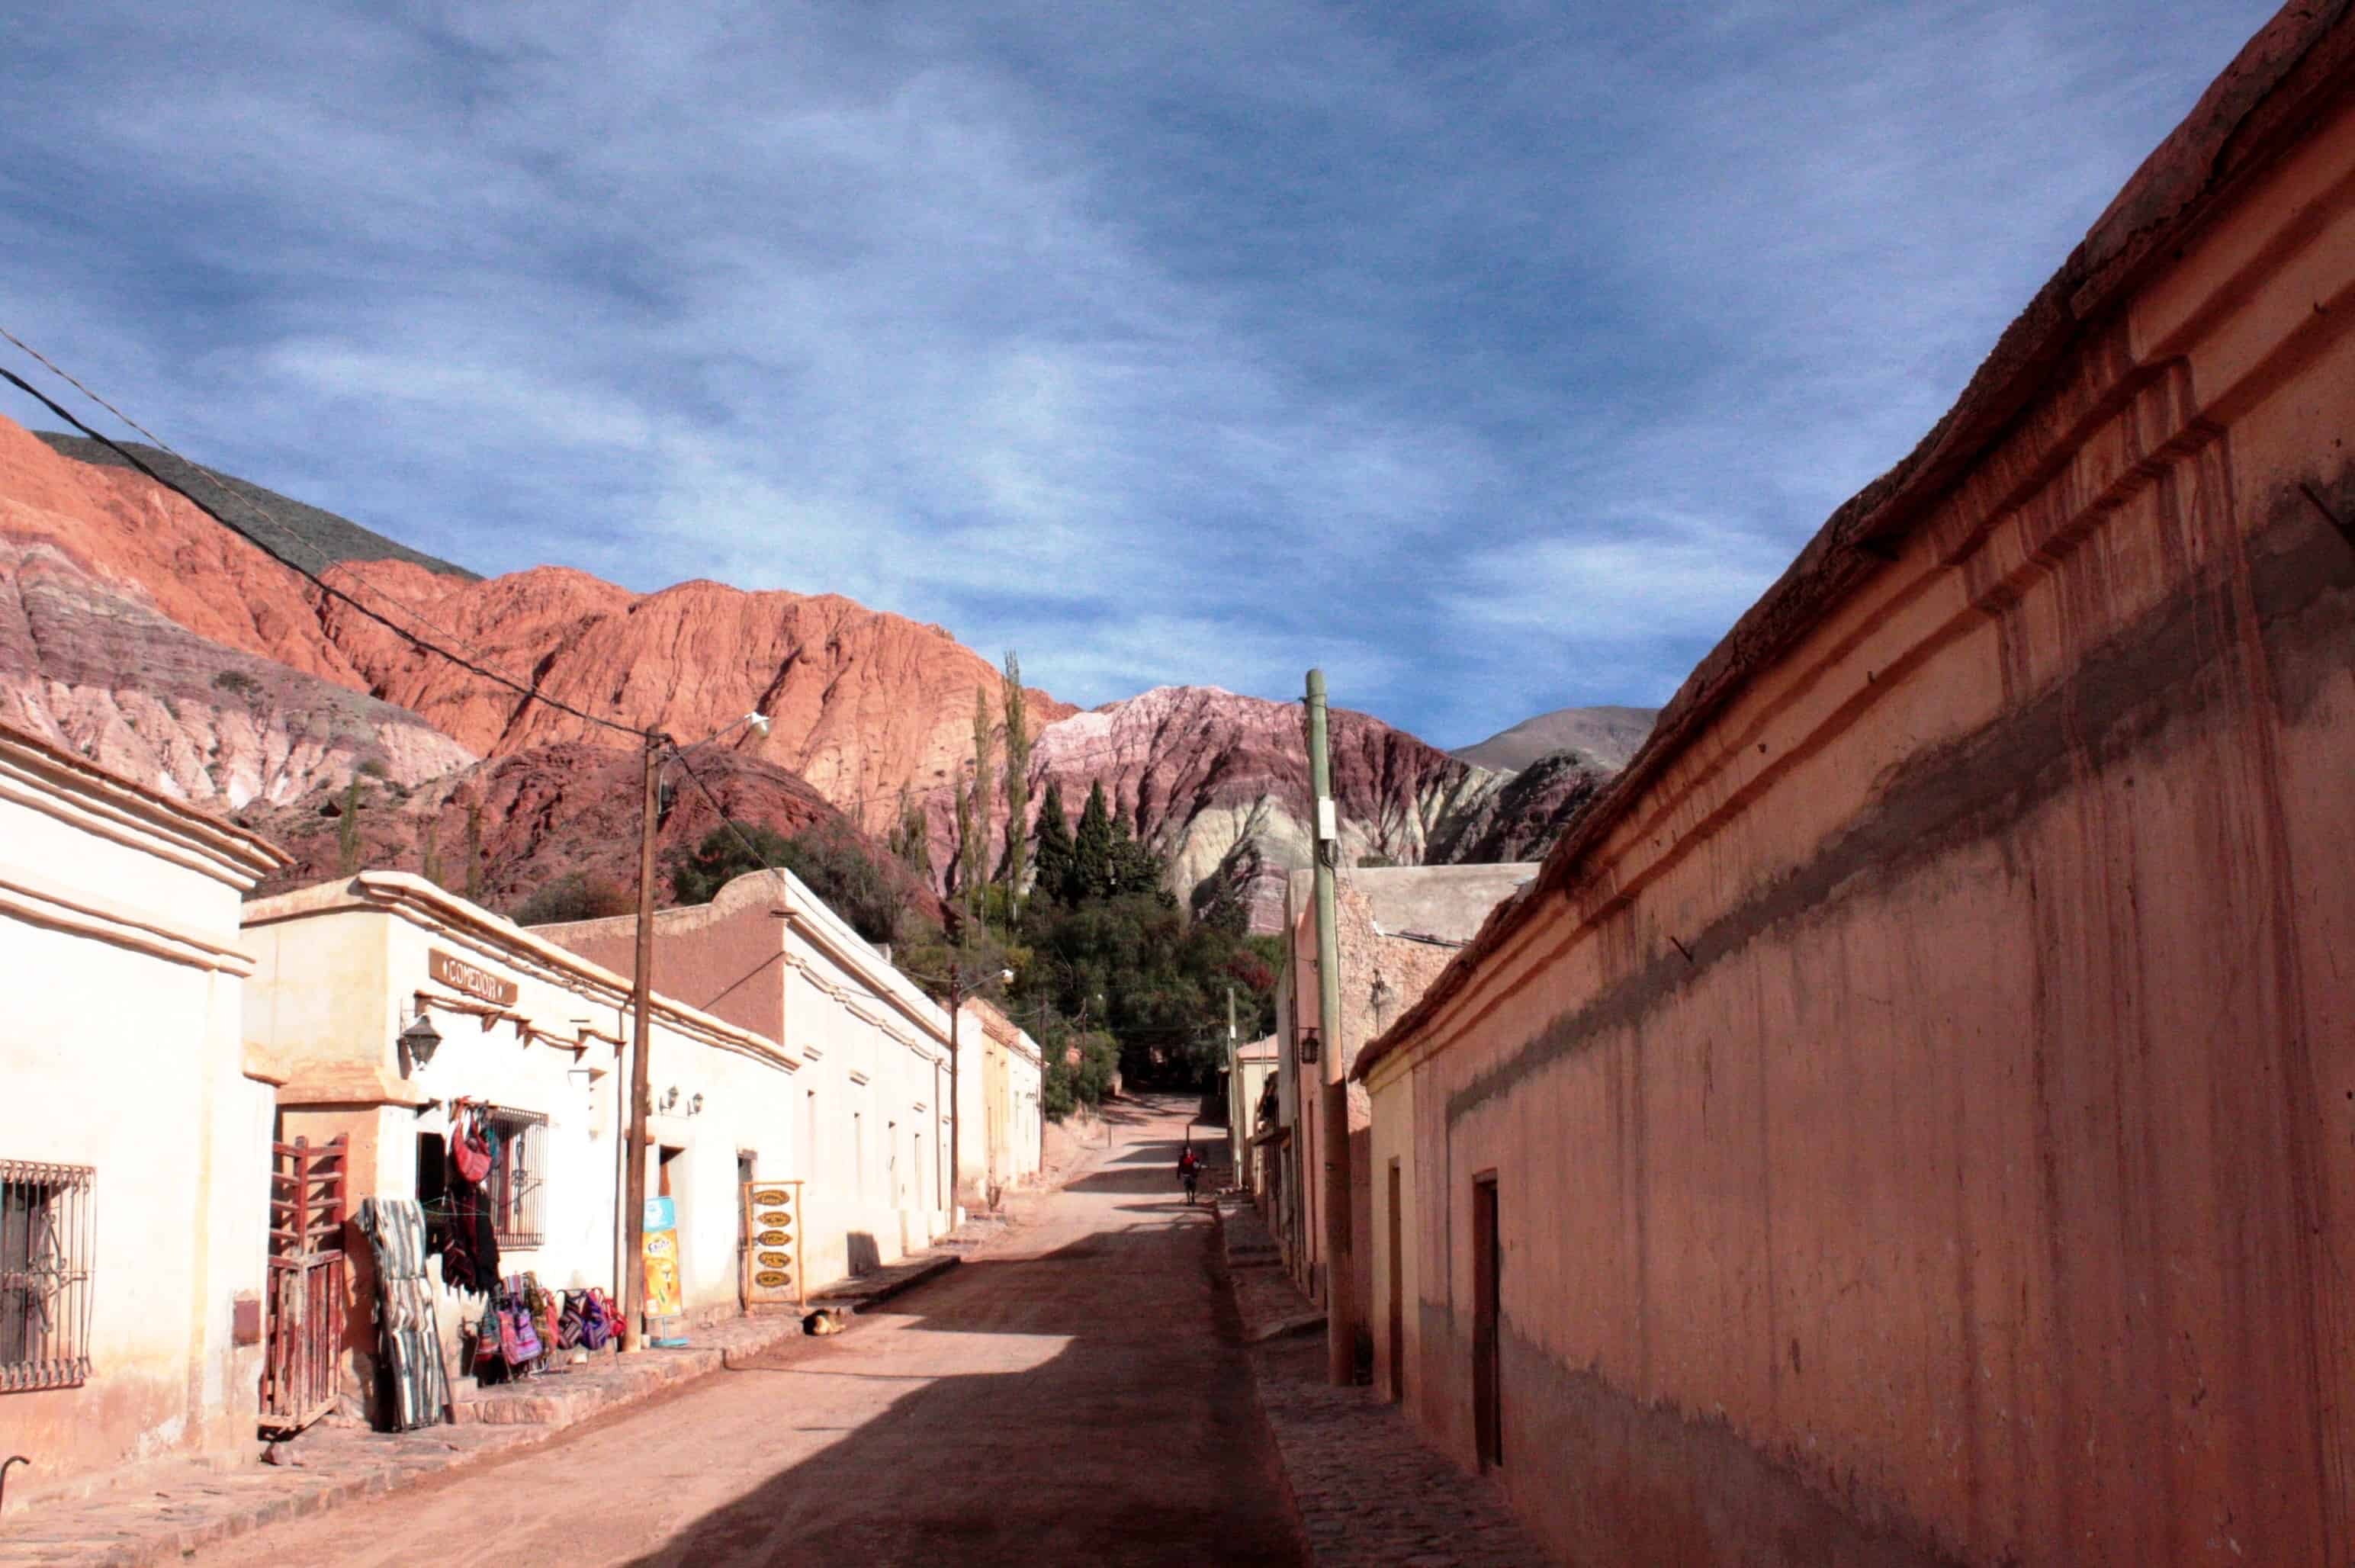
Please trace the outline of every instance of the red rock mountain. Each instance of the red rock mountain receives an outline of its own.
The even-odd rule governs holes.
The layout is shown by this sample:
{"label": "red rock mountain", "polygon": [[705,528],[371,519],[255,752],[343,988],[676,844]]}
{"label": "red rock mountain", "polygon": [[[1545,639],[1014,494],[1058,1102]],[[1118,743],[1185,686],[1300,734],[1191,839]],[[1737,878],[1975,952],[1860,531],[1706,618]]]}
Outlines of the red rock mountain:
{"label": "red rock mountain", "polygon": [[[350,815],[357,864],[416,869],[496,909],[510,910],[536,890],[574,871],[615,889],[633,890],[636,883],[643,763],[635,751],[577,742],[560,742],[463,767],[414,788],[364,773],[358,780],[358,809]],[[711,748],[689,753],[694,769],[719,805],[671,765],[666,779],[677,788],[656,841],[662,864],[694,848],[722,818],[766,824],[789,836],[816,823],[845,820],[808,784],[783,769],[751,757]],[[256,896],[334,878],[344,870],[346,816],[353,798],[348,784],[246,814],[250,822],[294,857]],[[658,902],[671,902],[666,874],[657,883]]]}
{"label": "red rock mountain", "polygon": [[[362,778],[358,848],[368,863],[420,867],[431,844],[447,882],[502,903],[569,869],[630,880],[638,765],[633,739],[425,653],[133,470],[98,463],[89,443],[42,440],[0,419],[0,714],[150,782],[254,816],[299,856],[288,880],[332,874],[350,851],[339,792]],[[837,810],[874,834],[890,826],[900,790],[916,791],[932,823],[935,867],[954,864],[950,786],[968,757],[975,691],[996,693],[997,669],[945,632],[826,593],[750,592],[699,581],[642,595],[577,571],[550,566],[484,581],[463,571],[401,548],[355,525],[229,477],[175,464],[166,470],[374,611],[582,711],[695,741],[757,709],[773,719],[769,736],[731,735],[724,755],[733,813],[791,830]],[[1308,785],[1298,706],[1173,686],[1086,713],[1032,690],[1033,801],[1053,778],[1076,816],[1094,779],[1169,860],[1181,893],[1218,869],[1263,901],[1284,870],[1307,863]],[[1586,793],[1587,768],[1534,770],[1521,779],[1466,763],[1364,714],[1335,710],[1331,732],[1345,854],[1400,862],[1518,856],[1541,848]],[[698,800],[668,829],[690,840],[709,825]],[[462,861],[471,820],[482,854],[469,872]],[[1003,805],[993,819],[993,856],[1004,853]]]}

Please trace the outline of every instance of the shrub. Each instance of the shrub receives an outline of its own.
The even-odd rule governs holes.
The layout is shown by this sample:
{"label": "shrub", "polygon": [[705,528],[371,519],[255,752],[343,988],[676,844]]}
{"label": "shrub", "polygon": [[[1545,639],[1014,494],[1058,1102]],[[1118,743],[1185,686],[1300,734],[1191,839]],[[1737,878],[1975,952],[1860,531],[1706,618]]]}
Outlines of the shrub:
{"label": "shrub", "polygon": [[548,924],[609,917],[632,912],[636,907],[634,897],[609,879],[578,870],[564,874],[537,890],[514,909],[512,918],[520,925]]}

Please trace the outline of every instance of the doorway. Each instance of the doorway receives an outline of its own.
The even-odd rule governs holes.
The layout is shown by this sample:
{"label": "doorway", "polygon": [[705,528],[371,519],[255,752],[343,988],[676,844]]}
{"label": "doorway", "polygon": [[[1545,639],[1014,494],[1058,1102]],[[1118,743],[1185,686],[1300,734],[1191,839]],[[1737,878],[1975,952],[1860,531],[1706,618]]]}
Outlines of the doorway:
{"label": "doorway", "polygon": [[1388,1394],[1392,1403],[1403,1402],[1403,1363],[1404,1314],[1401,1162],[1394,1157],[1388,1167],[1387,1251],[1388,1269]]}
{"label": "doorway", "polygon": [[755,1155],[754,1151],[738,1150],[736,1165],[739,1222],[736,1228],[740,1310],[750,1310],[750,1275],[749,1239],[752,1231],[751,1221],[751,1190],[754,1179]]}
{"label": "doorway", "polygon": [[1501,1259],[1497,1176],[1492,1172],[1475,1178],[1473,1191],[1474,1339],[1473,1357],[1476,1440],[1482,1468],[1501,1467],[1505,1455],[1499,1368]]}

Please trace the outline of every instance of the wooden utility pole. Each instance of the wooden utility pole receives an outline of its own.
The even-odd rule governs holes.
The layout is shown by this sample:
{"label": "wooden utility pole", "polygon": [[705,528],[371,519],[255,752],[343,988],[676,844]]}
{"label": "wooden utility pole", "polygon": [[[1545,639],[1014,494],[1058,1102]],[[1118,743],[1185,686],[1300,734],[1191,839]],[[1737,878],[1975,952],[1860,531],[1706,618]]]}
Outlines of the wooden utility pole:
{"label": "wooden utility pole", "polygon": [[666,737],[650,732],[645,741],[635,956],[633,982],[634,1040],[625,1139],[623,1199],[624,1277],[622,1308],[622,1349],[625,1354],[642,1349],[645,1298],[644,1229],[645,1202],[647,1117],[650,1110],[650,1018],[651,974],[654,958],[654,882],[659,820],[659,774]]}
{"label": "wooden utility pole", "polygon": [[952,1230],[959,1221],[957,1211],[961,1187],[961,1150],[962,1106],[959,1093],[961,1061],[959,1019],[963,997],[962,962],[953,957],[948,975],[950,1080],[950,1182],[948,1217]]}
{"label": "wooden utility pole", "polygon": [[1341,1009],[1336,890],[1337,818],[1331,795],[1326,686],[1322,669],[1311,669],[1306,677],[1306,705],[1314,814],[1315,894],[1319,991],[1318,1024],[1323,1046],[1316,1065],[1320,1087],[1326,1281],[1329,1381],[1344,1387],[1354,1382],[1357,1331],[1350,1247],[1352,1179]]}

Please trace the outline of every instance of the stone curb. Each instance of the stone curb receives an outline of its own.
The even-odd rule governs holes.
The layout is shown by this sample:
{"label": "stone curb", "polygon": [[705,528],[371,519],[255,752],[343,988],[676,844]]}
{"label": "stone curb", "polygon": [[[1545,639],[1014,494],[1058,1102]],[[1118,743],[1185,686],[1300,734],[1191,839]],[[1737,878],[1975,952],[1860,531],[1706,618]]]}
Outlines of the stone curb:
{"label": "stone curb", "polygon": [[877,1281],[870,1288],[861,1281],[846,1282],[847,1288],[839,1285],[810,1297],[809,1307],[846,1309],[857,1313],[869,1312],[884,1303],[958,1266],[964,1260],[960,1254],[949,1253],[932,1257],[921,1265],[890,1277],[865,1276]]}
{"label": "stone curb", "polygon": [[[1282,1272],[1229,1267],[1223,1280],[1242,1327],[1254,1403],[1276,1460],[1277,1473],[1298,1521],[1305,1559],[1316,1568],[1543,1568],[1553,1562],[1531,1540],[1489,1482],[1465,1474],[1423,1443],[1394,1409],[1375,1400],[1369,1388],[1333,1388],[1322,1381],[1321,1355],[1285,1338],[1324,1322]],[[1215,1207],[1223,1256],[1251,1257],[1267,1243],[1256,1215],[1231,1224],[1231,1203]]]}

